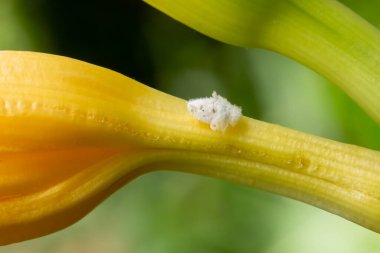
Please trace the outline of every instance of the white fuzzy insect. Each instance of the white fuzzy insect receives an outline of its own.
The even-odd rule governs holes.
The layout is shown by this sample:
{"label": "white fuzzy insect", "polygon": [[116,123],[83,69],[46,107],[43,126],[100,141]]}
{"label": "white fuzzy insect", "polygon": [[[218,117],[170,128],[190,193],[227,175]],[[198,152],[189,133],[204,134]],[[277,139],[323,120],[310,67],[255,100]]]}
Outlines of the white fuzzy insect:
{"label": "white fuzzy insect", "polygon": [[241,116],[241,108],[235,105],[233,105],[226,99],[219,95],[214,91],[211,97],[192,99],[188,101],[187,108],[193,115],[196,119],[202,122],[210,124],[210,128],[215,131],[217,130],[224,131],[229,125],[234,126],[237,122]]}

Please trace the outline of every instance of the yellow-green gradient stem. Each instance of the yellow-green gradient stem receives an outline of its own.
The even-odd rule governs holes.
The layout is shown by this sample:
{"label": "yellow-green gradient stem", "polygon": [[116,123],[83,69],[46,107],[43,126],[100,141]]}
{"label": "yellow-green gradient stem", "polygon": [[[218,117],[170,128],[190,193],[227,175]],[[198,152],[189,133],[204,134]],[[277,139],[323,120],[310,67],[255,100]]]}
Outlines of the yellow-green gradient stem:
{"label": "yellow-green gradient stem", "polygon": [[196,120],[186,108],[186,101],[155,90],[115,72],[90,64],[64,57],[30,52],[0,52],[0,235],[0,244],[7,244],[41,236],[63,228],[78,220],[119,187],[138,175],[151,171],[162,170],[174,170],[205,175],[255,187],[303,201],[337,214],[372,230],[380,232],[380,152],[336,142],[245,117],[241,118],[235,127],[228,128],[225,132],[213,131],[207,125]]}
{"label": "yellow-green gradient stem", "polygon": [[144,1],[177,20],[215,39],[231,44],[244,47],[261,47],[276,51],[292,58],[308,66],[318,72],[337,85],[350,96],[371,116],[380,124],[380,34],[377,29],[340,3],[334,0],[286,0],[282,1],[274,0],[210,0],[206,1],[196,0],[179,0],[175,1],[159,0],[144,0]]}

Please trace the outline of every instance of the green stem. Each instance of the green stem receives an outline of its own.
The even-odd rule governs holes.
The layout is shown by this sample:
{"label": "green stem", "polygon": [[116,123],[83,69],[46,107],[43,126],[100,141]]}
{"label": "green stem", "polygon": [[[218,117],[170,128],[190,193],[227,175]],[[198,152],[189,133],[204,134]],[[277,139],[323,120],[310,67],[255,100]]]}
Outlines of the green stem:
{"label": "green stem", "polygon": [[246,47],[261,47],[276,51],[292,58],[308,66],[321,74],[336,84],[357,102],[371,116],[380,124],[380,73],[378,69],[380,65],[380,34],[378,30],[337,1],[331,0],[288,0],[284,1],[270,0],[211,0],[207,1],[193,0],[179,0],[175,1],[157,0],[144,0],[148,3],[177,20],[209,36],[230,44]]}

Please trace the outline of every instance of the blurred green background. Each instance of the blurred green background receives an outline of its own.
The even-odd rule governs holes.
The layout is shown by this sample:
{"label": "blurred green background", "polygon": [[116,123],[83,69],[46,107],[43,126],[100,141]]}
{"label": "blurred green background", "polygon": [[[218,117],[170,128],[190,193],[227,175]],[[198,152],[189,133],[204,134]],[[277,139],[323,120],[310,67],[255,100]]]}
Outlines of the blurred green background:
{"label": "blurred green background", "polygon": [[[229,46],[210,39],[174,21],[138,0],[79,1],[19,0],[0,0],[0,49],[25,50],[39,51],[63,55],[83,60],[115,70],[161,90],[185,99],[210,95],[214,89],[242,108],[245,115],[332,139],[380,150],[380,128],[342,92],[319,75],[299,64],[278,54],[261,49],[246,49]],[[380,251],[380,235],[319,209],[285,198],[257,190],[199,176],[170,172],[158,172],[142,176],[121,189],[78,223],[64,230],[42,238],[0,248],[0,252],[47,252],[51,253],[66,252],[96,253],[107,252],[162,253],[213,252],[230,253],[234,252],[287,253],[355,253]],[[374,0],[357,1],[345,0],[344,3],[376,26],[380,26],[380,1]]]}

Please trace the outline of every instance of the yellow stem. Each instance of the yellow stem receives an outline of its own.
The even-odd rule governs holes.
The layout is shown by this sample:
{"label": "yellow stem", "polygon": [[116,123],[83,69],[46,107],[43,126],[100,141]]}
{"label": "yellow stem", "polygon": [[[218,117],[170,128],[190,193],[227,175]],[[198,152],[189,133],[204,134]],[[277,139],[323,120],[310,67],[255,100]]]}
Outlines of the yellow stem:
{"label": "yellow stem", "polygon": [[337,214],[372,230],[380,232],[380,152],[333,141],[244,117],[224,132],[212,131],[209,126],[196,120],[186,108],[186,101],[157,91],[112,71],[89,64],[67,58],[43,54],[20,52],[1,52],[0,57],[0,233],[0,245],[37,237],[65,227],[76,221],[124,183],[142,173],[161,169],[182,171],[210,176],[259,188],[306,202]]}
{"label": "yellow stem", "polygon": [[[206,175],[256,187],[302,201],[324,209],[380,233],[380,152],[337,142],[305,134],[278,126],[269,124],[251,119],[245,118],[233,129],[226,135],[220,135],[214,138],[208,134],[189,137],[189,148],[169,152],[165,162],[160,162],[158,167]],[[157,167],[157,162],[153,166]]]}

